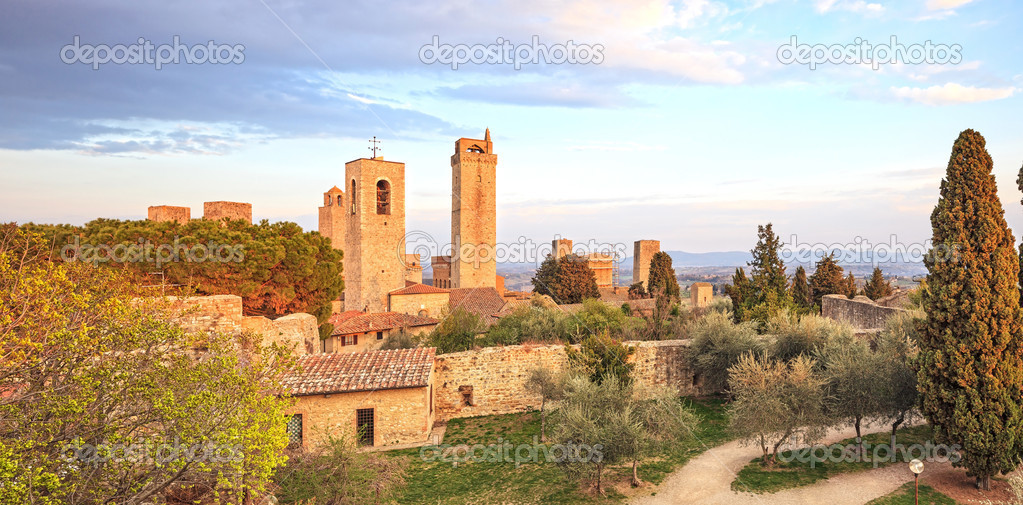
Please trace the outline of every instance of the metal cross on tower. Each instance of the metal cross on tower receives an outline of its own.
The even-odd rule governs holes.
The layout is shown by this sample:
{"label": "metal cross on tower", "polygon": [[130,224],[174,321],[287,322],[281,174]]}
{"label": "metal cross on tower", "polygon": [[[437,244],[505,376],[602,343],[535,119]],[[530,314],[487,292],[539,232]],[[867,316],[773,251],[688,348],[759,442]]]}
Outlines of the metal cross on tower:
{"label": "metal cross on tower", "polygon": [[372,151],[374,160],[377,156],[377,151],[378,149],[383,150],[376,145],[380,143],[380,141],[376,140],[376,139],[375,135],[372,140],[369,141],[371,145],[371,146],[367,148]]}

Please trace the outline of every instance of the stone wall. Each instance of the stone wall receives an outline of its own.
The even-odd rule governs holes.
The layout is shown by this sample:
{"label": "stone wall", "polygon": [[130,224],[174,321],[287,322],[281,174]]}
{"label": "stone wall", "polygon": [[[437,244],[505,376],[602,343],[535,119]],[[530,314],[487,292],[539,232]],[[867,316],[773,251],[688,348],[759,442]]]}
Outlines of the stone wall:
{"label": "stone wall", "polygon": [[228,218],[233,220],[240,219],[250,223],[252,222],[252,207],[251,203],[219,201],[213,202],[204,202],[204,214],[203,219],[216,221],[224,218]]}
{"label": "stone wall", "polygon": [[402,295],[389,295],[389,311],[412,315],[420,315],[420,311],[425,311],[427,317],[440,318],[448,306],[450,295],[446,292],[441,293],[429,293]]}
{"label": "stone wall", "polygon": [[274,320],[259,316],[244,316],[241,297],[234,295],[215,295],[209,296],[178,298],[171,298],[170,310],[178,315],[172,320],[188,332],[217,332],[236,336],[246,330],[264,335],[263,344],[277,343],[295,349],[296,356],[321,352],[318,327],[315,316],[304,313],[289,314]]}
{"label": "stone wall", "polygon": [[[557,372],[566,368],[568,362],[563,345],[532,346],[528,345],[517,345],[438,355],[435,362],[435,400],[438,420],[484,415],[503,414],[540,408],[540,397],[526,392],[525,383],[531,370],[541,366]],[[676,388],[681,394],[690,395],[704,394],[701,383],[689,369],[686,357],[688,341],[676,341],[626,342],[638,348],[630,361],[636,364],[633,375],[638,386],[664,385]]]}
{"label": "stone wall", "polygon": [[274,320],[259,316],[247,317],[242,317],[242,329],[263,335],[263,345],[274,343],[293,350],[296,356],[319,353],[322,348],[320,341],[316,317],[306,312],[286,315]]}
{"label": "stone wall", "polygon": [[878,305],[865,296],[858,296],[854,299],[848,299],[845,295],[824,295],[822,302],[822,316],[847,323],[855,329],[860,331],[867,330],[878,330],[883,328],[887,319],[896,314],[907,311],[903,309]]}
{"label": "stone wall", "polygon": [[190,208],[187,207],[160,205],[162,206],[152,206],[148,207],[148,212],[147,216],[148,220],[158,222],[171,221],[175,221],[181,224],[187,224],[190,219]]}

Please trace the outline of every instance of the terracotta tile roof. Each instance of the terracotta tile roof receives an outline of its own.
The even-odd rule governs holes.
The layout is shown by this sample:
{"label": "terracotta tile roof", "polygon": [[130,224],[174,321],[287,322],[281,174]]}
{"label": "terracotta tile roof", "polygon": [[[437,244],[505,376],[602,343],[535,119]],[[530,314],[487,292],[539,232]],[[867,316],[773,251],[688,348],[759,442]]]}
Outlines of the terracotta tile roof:
{"label": "terracotta tile roof", "polygon": [[392,291],[388,294],[395,295],[431,294],[438,293],[448,293],[449,290],[418,283],[412,283],[410,286],[407,282],[405,286],[407,287]]}
{"label": "terracotta tile roof", "polygon": [[363,313],[355,311],[350,311],[338,315],[342,316],[351,312],[356,312],[355,316],[333,323],[334,319],[332,315],[331,321],[334,325],[332,336],[357,334],[406,327],[412,327],[438,324],[439,320],[431,318],[394,312],[374,313]]}
{"label": "terracotta tile roof", "polygon": [[356,310],[351,310],[343,312],[332,314],[329,319],[328,322],[334,325],[335,327],[339,324],[350,319],[364,314],[363,312]]}
{"label": "terracotta tile roof", "polygon": [[409,349],[347,353],[312,354],[301,357],[298,362],[301,372],[293,372],[283,376],[282,385],[294,396],[422,387],[428,386],[435,355],[435,348],[415,348]]}
{"label": "terracotta tile roof", "polygon": [[499,313],[506,303],[503,297],[492,287],[480,287],[476,288],[458,288],[450,290],[449,305],[452,311],[458,308],[462,308],[482,318],[489,324],[494,324],[497,319],[493,315]]}

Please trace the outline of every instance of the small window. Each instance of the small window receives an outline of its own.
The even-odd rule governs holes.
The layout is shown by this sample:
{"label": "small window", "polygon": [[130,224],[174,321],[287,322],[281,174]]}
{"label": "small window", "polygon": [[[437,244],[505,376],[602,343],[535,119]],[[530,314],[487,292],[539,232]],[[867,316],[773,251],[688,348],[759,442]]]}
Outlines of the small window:
{"label": "small window", "polygon": [[287,418],[286,425],[286,429],[288,437],[288,448],[297,448],[302,446],[303,438],[303,422],[301,414],[295,414]]}
{"label": "small window", "polygon": [[347,335],[340,338],[340,346],[353,346],[358,344],[358,340],[357,335]]}
{"label": "small window", "polygon": [[376,339],[379,340],[383,340],[384,336],[384,335],[383,331],[380,331],[376,332]]}
{"label": "small window", "polygon": [[431,383],[428,390],[429,400],[429,413],[433,415],[433,388]]}
{"label": "small window", "polygon": [[338,195],[337,198],[337,205],[338,207],[342,207],[343,206],[343,202],[342,200],[343,196],[342,195]]}
{"label": "small window", "polygon": [[351,202],[351,214],[354,215],[356,214],[357,201],[356,182],[354,179],[351,182],[350,200]]}
{"label": "small window", "polygon": [[419,317],[428,317],[428,311],[424,309],[419,311],[418,314]]}
{"label": "small window", "polygon": [[384,179],[377,182],[377,190],[376,194],[377,198],[377,214],[384,215],[388,215],[391,213],[390,208],[390,183]]}
{"label": "small window", "polygon": [[462,405],[469,407],[473,406],[473,386],[469,385],[462,385],[464,386],[459,386],[458,390],[461,395],[462,399]]}

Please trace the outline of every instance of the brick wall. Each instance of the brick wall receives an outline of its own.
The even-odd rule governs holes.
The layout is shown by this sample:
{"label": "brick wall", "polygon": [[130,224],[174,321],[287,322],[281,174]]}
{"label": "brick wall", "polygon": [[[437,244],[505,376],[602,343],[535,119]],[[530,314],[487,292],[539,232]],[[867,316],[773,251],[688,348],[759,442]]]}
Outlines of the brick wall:
{"label": "brick wall", "polygon": [[[556,371],[564,370],[567,365],[567,357],[562,345],[537,346],[517,345],[438,355],[435,362],[435,399],[438,419],[447,420],[453,418],[510,413],[539,408],[540,397],[526,392],[525,383],[531,370],[540,366]],[[631,361],[636,365],[632,375],[639,386],[665,385],[678,389],[681,394],[694,395],[705,393],[688,367],[686,356],[688,341],[675,340],[652,342],[627,342],[638,348]],[[466,404],[469,387],[471,391],[470,405]]]}
{"label": "brick wall", "polygon": [[865,296],[858,296],[854,299],[849,299],[843,295],[825,295],[822,300],[822,316],[847,323],[857,330],[875,330],[883,328],[887,319],[896,314],[907,311],[896,307],[886,307],[876,304]]}

